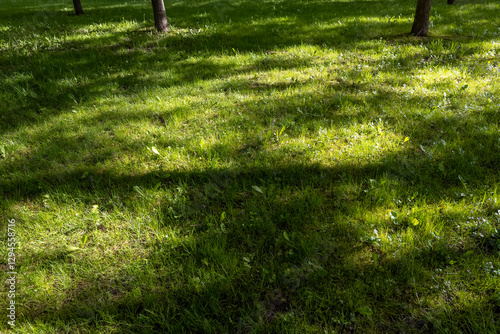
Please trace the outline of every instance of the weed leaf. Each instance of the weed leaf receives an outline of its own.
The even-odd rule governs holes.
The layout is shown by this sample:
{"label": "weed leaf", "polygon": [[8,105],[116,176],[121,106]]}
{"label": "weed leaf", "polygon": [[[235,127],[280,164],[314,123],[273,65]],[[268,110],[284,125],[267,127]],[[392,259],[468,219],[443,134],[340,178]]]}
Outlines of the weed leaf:
{"label": "weed leaf", "polygon": [[255,185],[254,186],[253,184],[252,189],[261,194],[264,195],[264,194],[261,188]]}
{"label": "weed leaf", "polygon": [[154,146],[152,146],[151,149],[152,152],[157,155],[161,155],[160,154],[156,147]]}
{"label": "weed leaf", "polygon": [[372,312],[371,308],[367,307],[360,307],[359,309],[358,307],[358,312],[362,315],[367,316],[371,316],[373,314],[373,310]]}

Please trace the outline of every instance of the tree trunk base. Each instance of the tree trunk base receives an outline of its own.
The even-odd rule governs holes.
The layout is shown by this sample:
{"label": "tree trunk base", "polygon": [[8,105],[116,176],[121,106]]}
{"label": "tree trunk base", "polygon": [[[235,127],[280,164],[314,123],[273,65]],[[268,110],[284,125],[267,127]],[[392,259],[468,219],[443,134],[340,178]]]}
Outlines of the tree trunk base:
{"label": "tree trunk base", "polygon": [[428,37],[429,21],[430,17],[432,0],[418,0],[413,25],[411,30],[411,34],[418,37]]}
{"label": "tree trunk base", "polygon": [[164,5],[163,0],[152,0],[152,5],[154,14],[155,26],[157,31],[160,32],[169,32],[169,30],[166,13]]}
{"label": "tree trunk base", "polygon": [[80,0],[73,0],[73,3],[75,11],[75,15],[83,15],[84,13]]}

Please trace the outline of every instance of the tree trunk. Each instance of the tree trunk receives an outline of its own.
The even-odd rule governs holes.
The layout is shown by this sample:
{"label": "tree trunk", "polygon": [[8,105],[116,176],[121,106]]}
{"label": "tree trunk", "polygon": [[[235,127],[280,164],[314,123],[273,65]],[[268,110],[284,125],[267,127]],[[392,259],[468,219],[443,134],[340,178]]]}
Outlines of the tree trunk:
{"label": "tree trunk", "polygon": [[447,0],[447,4],[448,4],[452,5],[454,2],[454,0]]}
{"label": "tree trunk", "polygon": [[75,8],[75,13],[76,15],[80,15],[84,14],[80,0],[73,0],[74,10]]}
{"label": "tree trunk", "polygon": [[166,13],[164,4],[163,0],[152,0],[153,11],[154,13],[155,26],[158,32],[167,32],[169,31]]}
{"label": "tree trunk", "polygon": [[418,0],[413,26],[411,32],[415,36],[424,37],[428,36],[429,20],[430,17],[432,0]]}

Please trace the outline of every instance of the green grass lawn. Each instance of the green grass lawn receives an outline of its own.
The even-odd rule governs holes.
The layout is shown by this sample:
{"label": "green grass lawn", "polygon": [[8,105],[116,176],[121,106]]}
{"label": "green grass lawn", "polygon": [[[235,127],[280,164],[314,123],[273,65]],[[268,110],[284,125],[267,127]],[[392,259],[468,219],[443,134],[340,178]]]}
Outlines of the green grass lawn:
{"label": "green grass lawn", "polygon": [[500,325],[500,1],[457,0],[454,6],[434,2],[429,39],[409,37],[415,3],[407,1],[234,0],[166,1],[171,30],[170,34],[156,34],[149,1],[81,0],[86,15],[74,17],[71,0],[9,0],[0,9],[0,262],[2,282],[8,278],[8,220],[15,220],[16,256],[16,327],[7,324],[8,284],[1,291],[0,332],[38,333],[499,333]]}

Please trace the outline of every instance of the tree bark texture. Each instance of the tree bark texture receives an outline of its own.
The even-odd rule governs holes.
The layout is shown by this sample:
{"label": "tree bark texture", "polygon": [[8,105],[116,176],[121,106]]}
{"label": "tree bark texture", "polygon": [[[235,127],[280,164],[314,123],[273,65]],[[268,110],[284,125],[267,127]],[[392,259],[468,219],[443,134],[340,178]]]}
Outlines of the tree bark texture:
{"label": "tree bark texture", "polygon": [[80,0],[73,0],[74,10],[75,8],[75,13],[76,15],[80,15],[84,14],[82,7],[81,2]]}
{"label": "tree bark texture", "polygon": [[167,32],[169,31],[166,13],[164,4],[163,0],[152,0],[153,11],[154,13],[155,26],[158,32]]}
{"label": "tree bark texture", "polygon": [[418,0],[414,21],[412,28],[411,33],[415,36],[423,37],[428,36],[429,22],[431,10],[432,0]]}

